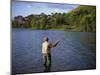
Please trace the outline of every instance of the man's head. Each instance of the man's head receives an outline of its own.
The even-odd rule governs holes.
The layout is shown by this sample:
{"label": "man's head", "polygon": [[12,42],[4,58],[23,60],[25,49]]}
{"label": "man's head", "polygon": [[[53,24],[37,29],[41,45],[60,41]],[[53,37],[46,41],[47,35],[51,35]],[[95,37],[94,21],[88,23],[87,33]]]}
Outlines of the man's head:
{"label": "man's head", "polygon": [[48,37],[44,37],[44,41],[48,41],[49,40]]}

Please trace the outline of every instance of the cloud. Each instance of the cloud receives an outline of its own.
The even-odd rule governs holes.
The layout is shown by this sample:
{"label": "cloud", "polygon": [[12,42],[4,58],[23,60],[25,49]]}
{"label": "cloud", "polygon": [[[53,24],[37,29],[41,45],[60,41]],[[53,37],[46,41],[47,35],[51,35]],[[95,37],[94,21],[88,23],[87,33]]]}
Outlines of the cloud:
{"label": "cloud", "polygon": [[62,10],[57,9],[54,9],[55,12],[60,12]]}
{"label": "cloud", "polygon": [[61,13],[65,12],[63,13],[66,13],[75,8],[80,5],[63,4],[59,3],[60,4],[54,3],[48,3],[44,2],[46,3],[42,2],[26,2],[20,1],[22,2],[18,1],[14,1],[13,3],[12,1],[12,14],[13,16],[20,15],[26,16],[30,14],[38,14],[42,13],[49,14],[57,12]]}
{"label": "cloud", "polygon": [[48,2],[48,7],[52,8],[65,9],[73,9],[77,7],[78,6],[80,5],[76,5],[66,4],[56,4],[58,3],[50,4]]}
{"label": "cloud", "polygon": [[30,9],[30,8],[34,7],[31,5],[26,5],[26,7]]}

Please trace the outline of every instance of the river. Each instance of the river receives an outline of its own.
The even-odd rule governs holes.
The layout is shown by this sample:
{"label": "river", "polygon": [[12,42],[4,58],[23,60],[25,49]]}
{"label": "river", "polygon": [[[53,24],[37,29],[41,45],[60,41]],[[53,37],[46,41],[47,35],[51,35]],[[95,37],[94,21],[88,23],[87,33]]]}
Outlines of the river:
{"label": "river", "polygon": [[39,73],[44,72],[45,68],[43,65],[42,53],[41,52],[41,47],[43,40],[44,37],[47,36],[49,37],[49,41],[52,43],[53,43],[57,40],[60,40],[60,42],[57,46],[57,47],[51,49],[52,63],[52,65],[50,69],[51,72],[64,71],[76,70],[80,70],[95,69],[96,67],[96,42],[95,38],[96,34],[95,32],[71,32],[55,30],[41,30],[23,29],[12,29],[12,63],[12,73],[14,74],[18,74],[35,73]]}

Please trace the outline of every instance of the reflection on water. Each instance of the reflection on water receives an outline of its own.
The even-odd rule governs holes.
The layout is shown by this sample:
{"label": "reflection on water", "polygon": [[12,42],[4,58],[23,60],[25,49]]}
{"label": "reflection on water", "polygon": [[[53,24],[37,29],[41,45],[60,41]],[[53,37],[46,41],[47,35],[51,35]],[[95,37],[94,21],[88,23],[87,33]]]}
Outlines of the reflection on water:
{"label": "reflection on water", "polygon": [[[93,40],[96,34],[91,32],[71,32],[52,30],[40,30],[22,29],[13,29],[12,32],[12,71],[14,74],[18,74],[33,73],[47,72],[52,71],[50,72],[61,71],[78,70],[91,69],[95,69],[96,67],[96,52],[95,39],[94,41],[90,41]],[[41,45],[43,41],[44,36],[48,36],[50,38],[50,42],[52,42],[58,39],[61,39],[61,41],[57,47],[52,49],[51,48],[51,52],[52,60],[51,65],[42,65],[45,64],[41,61],[44,59],[41,57],[43,57],[41,49]],[[89,41],[86,41],[87,40]]]}

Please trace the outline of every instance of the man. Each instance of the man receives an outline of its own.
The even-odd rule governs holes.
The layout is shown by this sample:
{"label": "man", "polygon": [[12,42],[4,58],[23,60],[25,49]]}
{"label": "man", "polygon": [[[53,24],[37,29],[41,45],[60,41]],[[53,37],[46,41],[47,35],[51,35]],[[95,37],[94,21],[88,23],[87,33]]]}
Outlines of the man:
{"label": "man", "polygon": [[50,49],[54,47],[56,47],[59,42],[58,40],[55,44],[48,43],[50,42],[47,41],[49,41],[48,37],[44,37],[44,42],[42,44],[42,51],[44,63],[44,66],[51,66],[51,54]]}

